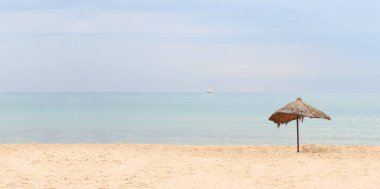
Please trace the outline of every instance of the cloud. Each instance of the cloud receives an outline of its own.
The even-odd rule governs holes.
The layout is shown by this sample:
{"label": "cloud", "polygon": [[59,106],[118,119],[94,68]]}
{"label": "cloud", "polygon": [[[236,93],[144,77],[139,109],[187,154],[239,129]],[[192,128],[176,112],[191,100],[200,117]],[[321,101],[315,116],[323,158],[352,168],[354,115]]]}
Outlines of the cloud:
{"label": "cloud", "polygon": [[104,34],[143,35],[213,35],[222,33],[237,32],[237,30],[199,24],[193,22],[185,16],[172,13],[164,13],[137,11],[103,11],[89,10],[85,11],[81,10],[42,10],[37,11],[22,11],[0,12],[0,33],[16,35],[45,34]]}
{"label": "cloud", "polygon": [[0,72],[1,90],[28,90],[90,91],[169,91],[173,90],[180,91],[196,91],[209,84],[213,84],[220,91],[260,91],[273,90],[273,84],[280,81],[289,82],[297,82],[300,89],[308,81],[319,77],[328,64],[326,55],[309,47],[285,45],[281,46],[272,46],[237,44],[154,43],[129,42],[118,39],[110,40],[95,40],[78,38],[69,40],[63,38],[38,41],[38,48],[35,48],[36,40],[20,40],[17,44],[12,41],[4,42],[0,46],[0,64],[2,68]]}
{"label": "cloud", "polygon": [[204,90],[204,86],[212,84],[220,91],[258,91],[331,90],[335,88],[350,90],[361,89],[379,89],[374,87],[380,79],[377,73],[380,48],[377,35],[380,27],[376,24],[380,17],[376,9],[376,4],[365,1],[359,4],[349,1],[329,1],[325,0],[309,2],[299,0],[283,1],[268,0],[208,1],[186,1],[162,0],[154,1],[88,0],[68,1],[60,0],[12,1],[0,1],[0,91],[14,90],[99,91],[166,91],[170,90],[185,91],[193,91]]}

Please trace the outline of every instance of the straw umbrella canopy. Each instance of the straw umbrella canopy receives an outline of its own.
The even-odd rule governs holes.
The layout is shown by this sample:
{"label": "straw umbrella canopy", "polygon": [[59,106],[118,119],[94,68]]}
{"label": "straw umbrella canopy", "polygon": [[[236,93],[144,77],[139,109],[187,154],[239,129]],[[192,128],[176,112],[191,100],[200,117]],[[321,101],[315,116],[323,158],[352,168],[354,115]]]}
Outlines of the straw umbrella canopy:
{"label": "straw umbrella canopy", "polygon": [[302,100],[299,96],[295,101],[288,104],[284,107],[272,114],[269,118],[270,121],[272,121],[277,124],[278,128],[282,124],[286,124],[294,120],[297,120],[297,152],[299,152],[299,120],[300,118],[303,122],[304,117],[325,119],[330,120],[332,119],[328,116],[328,115],[321,111],[302,101]]}

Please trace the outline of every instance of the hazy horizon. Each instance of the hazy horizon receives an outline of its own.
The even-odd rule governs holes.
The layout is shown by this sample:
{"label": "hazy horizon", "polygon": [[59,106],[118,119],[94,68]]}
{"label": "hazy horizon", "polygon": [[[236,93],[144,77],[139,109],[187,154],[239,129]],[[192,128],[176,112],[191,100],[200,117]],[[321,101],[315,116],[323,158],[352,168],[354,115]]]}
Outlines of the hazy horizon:
{"label": "hazy horizon", "polygon": [[359,2],[338,0],[309,2],[298,0],[282,1],[270,0],[202,1],[198,0],[190,1],[159,0],[153,1],[91,0],[22,0],[18,1],[4,0],[0,2],[0,92],[197,92],[204,92],[208,85],[212,85],[216,92],[288,92],[292,93],[329,92],[348,92],[352,93],[365,92],[376,93],[380,92],[380,63],[379,25],[380,15],[377,9],[380,2],[366,0]]}

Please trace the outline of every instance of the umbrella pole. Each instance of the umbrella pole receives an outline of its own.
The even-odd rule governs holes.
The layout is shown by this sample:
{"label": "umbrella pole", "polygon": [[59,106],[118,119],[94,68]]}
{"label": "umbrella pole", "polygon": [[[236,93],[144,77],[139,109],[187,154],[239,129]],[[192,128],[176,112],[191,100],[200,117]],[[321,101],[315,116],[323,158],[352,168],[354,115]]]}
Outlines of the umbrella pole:
{"label": "umbrella pole", "polygon": [[297,152],[299,152],[299,125],[298,114],[297,117]]}

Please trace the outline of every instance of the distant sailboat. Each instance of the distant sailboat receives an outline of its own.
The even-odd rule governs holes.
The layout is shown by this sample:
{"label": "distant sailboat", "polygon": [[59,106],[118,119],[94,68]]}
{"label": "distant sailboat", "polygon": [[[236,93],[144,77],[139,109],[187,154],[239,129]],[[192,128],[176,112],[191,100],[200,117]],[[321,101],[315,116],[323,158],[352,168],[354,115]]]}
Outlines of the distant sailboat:
{"label": "distant sailboat", "polygon": [[206,93],[210,94],[215,92],[214,91],[214,90],[212,86],[208,86]]}

